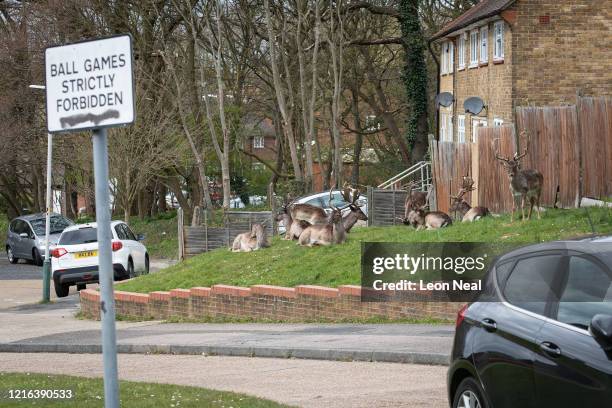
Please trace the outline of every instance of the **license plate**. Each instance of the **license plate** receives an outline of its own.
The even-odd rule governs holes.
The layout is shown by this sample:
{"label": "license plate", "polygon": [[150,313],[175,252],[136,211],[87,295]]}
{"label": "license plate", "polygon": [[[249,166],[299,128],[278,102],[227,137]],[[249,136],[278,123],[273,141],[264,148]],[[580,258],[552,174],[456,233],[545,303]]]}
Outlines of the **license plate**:
{"label": "license plate", "polygon": [[75,258],[83,258],[94,257],[98,255],[97,249],[96,251],[87,251],[79,252],[75,253]]}

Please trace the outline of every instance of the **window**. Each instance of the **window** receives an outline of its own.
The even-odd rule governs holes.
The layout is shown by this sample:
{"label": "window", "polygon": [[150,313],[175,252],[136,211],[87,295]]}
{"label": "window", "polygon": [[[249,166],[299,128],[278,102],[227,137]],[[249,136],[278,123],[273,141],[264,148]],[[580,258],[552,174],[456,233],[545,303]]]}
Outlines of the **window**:
{"label": "window", "polygon": [[523,259],[518,262],[509,277],[503,290],[504,296],[509,303],[521,308],[541,315],[545,315],[547,303],[551,302],[554,298],[554,293],[552,287],[555,275],[561,271],[563,258],[561,255],[543,255]]}
{"label": "window", "polygon": [[504,21],[499,21],[494,24],[494,60],[504,60]]}
{"label": "window", "polygon": [[465,115],[458,115],[458,119],[457,123],[458,123],[457,127],[458,133],[458,142],[463,143],[465,143]]}
{"label": "window", "polygon": [[376,115],[367,115],[365,118],[365,122],[366,130],[370,131],[374,131],[382,129],[381,128],[381,124],[378,120]]}
{"label": "window", "polygon": [[484,63],[488,62],[488,28],[489,27],[485,26],[480,29],[480,41],[481,45],[480,52],[480,62]]}
{"label": "window", "polygon": [[502,126],[503,124],[503,120],[499,118],[494,118],[493,123],[494,126]]}
{"label": "window", "polygon": [[453,141],[453,116],[452,114],[448,114],[446,115],[447,121],[447,126],[446,124],[447,134],[447,140],[449,141]]}
{"label": "window", "polygon": [[84,227],[76,230],[65,232],[61,235],[59,242],[60,245],[75,245],[89,243],[93,243],[97,242],[97,229],[89,227]]}
{"label": "window", "polygon": [[253,139],[253,148],[257,149],[261,149],[265,147],[265,144],[264,137],[260,136],[255,136]]}
{"label": "window", "polygon": [[573,256],[569,258],[567,283],[561,293],[557,316],[557,320],[586,330],[593,316],[597,314],[605,314],[612,315],[612,278],[601,266],[585,257]]}
{"label": "window", "polygon": [[118,239],[121,240],[126,240],[127,238],[127,237],[122,227],[122,224],[117,224],[114,228]]}
{"label": "window", "polygon": [[458,69],[464,69],[465,67],[465,52],[466,48],[467,34],[464,33],[460,35],[458,42]]}
{"label": "window", "polygon": [[445,42],[442,44],[441,55],[441,74],[446,74],[449,72],[448,69],[449,49],[449,42]]}
{"label": "window", "polygon": [[448,45],[449,49],[448,51],[448,55],[447,64],[448,64],[447,68],[447,72],[452,74],[453,72],[454,74],[454,43],[449,41]]}
{"label": "window", "polygon": [[446,128],[447,130],[447,118],[448,114],[444,113],[440,113],[439,122],[440,130],[439,135],[440,141],[447,141],[447,133]]}
{"label": "window", "polygon": [[470,67],[474,67],[478,65],[478,32],[477,30],[470,32]]}

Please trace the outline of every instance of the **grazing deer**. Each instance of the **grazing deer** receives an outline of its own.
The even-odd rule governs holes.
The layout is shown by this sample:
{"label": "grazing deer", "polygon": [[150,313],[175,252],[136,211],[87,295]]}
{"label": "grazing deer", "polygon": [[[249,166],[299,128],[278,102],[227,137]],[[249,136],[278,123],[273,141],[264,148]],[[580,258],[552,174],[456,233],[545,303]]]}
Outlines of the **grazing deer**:
{"label": "grazing deer", "polygon": [[332,210],[331,214],[326,219],[326,224],[315,224],[311,225],[303,231],[299,237],[298,244],[304,246],[341,244],[346,241],[346,231],[344,227],[342,215],[342,210],[347,207],[337,208],[331,204],[332,194],[332,190],[330,190],[330,206]]}
{"label": "grazing deer", "polygon": [[495,152],[495,158],[501,162],[508,174],[510,184],[510,188],[513,198],[513,203],[511,217],[511,222],[513,222],[514,213],[516,208],[517,202],[520,198],[522,220],[525,220],[524,204],[528,198],[530,205],[528,219],[531,219],[532,211],[535,204],[538,217],[541,220],[539,205],[540,207],[540,200],[543,183],[543,176],[539,171],[532,169],[520,170],[520,160],[527,155],[530,139],[527,139],[527,146],[522,154],[515,153],[512,159],[500,155],[496,145]]}
{"label": "grazing deer", "polygon": [[369,220],[367,216],[361,209],[357,202],[360,196],[360,190],[351,188],[345,186],[342,192],[342,196],[345,201],[349,203],[348,207],[350,211],[343,219],[344,230],[348,233],[352,228],[359,220],[365,221]]}
{"label": "grazing deer", "polygon": [[408,195],[407,193],[406,199],[404,205],[405,209],[404,218],[407,219],[409,215],[410,211],[420,209],[418,208],[426,207],[429,201],[429,192],[415,191],[414,192],[414,188],[418,186],[419,182],[415,181],[412,181],[406,185]]}
{"label": "grazing deer", "polygon": [[248,252],[257,250],[265,247],[269,247],[270,245],[268,241],[266,231],[263,225],[258,223],[253,224],[250,232],[238,234],[234,240],[231,250],[233,252]]}
{"label": "grazing deer", "polygon": [[463,184],[456,196],[451,195],[451,204],[450,211],[460,213],[462,217],[462,222],[472,222],[490,214],[488,208],[480,206],[471,207],[469,203],[462,198],[468,192],[476,190],[474,186],[473,188],[474,181],[471,177],[465,176],[463,179]]}

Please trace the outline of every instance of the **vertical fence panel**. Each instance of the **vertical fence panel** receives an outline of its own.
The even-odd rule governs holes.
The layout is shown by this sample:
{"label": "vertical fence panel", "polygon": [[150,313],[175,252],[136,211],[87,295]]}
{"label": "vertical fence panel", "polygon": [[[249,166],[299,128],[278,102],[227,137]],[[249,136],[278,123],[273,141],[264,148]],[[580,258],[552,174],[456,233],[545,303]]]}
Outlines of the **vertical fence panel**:
{"label": "vertical fence panel", "polygon": [[[432,140],[430,144],[430,148],[432,152],[432,161],[433,177],[435,188],[437,210],[449,213],[450,201],[450,195],[456,195],[461,185],[463,176],[471,175],[472,170],[471,157],[472,147],[470,143],[440,142]],[[471,192],[464,198],[469,201],[471,200]]]}

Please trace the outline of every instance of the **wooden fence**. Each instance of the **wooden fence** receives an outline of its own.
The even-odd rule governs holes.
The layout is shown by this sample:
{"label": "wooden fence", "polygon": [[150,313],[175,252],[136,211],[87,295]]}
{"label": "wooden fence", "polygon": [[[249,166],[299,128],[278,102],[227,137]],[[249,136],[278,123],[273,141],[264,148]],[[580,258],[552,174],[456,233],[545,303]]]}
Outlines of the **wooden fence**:
{"label": "wooden fence", "polygon": [[368,217],[367,226],[390,226],[403,223],[399,218],[404,216],[404,204],[407,193],[405,190],[400,190],[380,189],[368,187],[367,193],[368,203]]}
{"label": "wooden fence", "polygon": [[476,181],[477,193],[467,198],[473,206],[478,205],[488,206],[493,212],[509,212],[512,207],[508,176],[500,163],[495,158],[495,151],[498,147],[501,155],[510,156],[528,146],[528,153],[522,162],[522,169],[533,168],[543,173],[544,181],[541,202],[542,206],[578,207],[581,197],[603,198],[612,195],[612,97],[578,97],[576,105],[552,107],[525,107],[516,109],[516,133],[513,126],[487,127],[479,128],[476,143],[430,142],[436,199],[439,210],[448,211],[450,194],[455,194],[461,184],[461,177],[469,173]]}
{"label": "wooden fence", "polygon": [[272,236],[275,232],[275,226],[273,212],[269,211],[252,212],[246,211],[232,211],[225,213],[224,220],[224,226],[218,227],[209,226],[205,217],[202,225],[194,226],[184,226],[182,212],[179,208],[178,226],[179,246],[179,258],[181,259],[219,248],[229,248],[238,234],[250,231],[253,223],[260,223],[264,225],[269,236]]}

